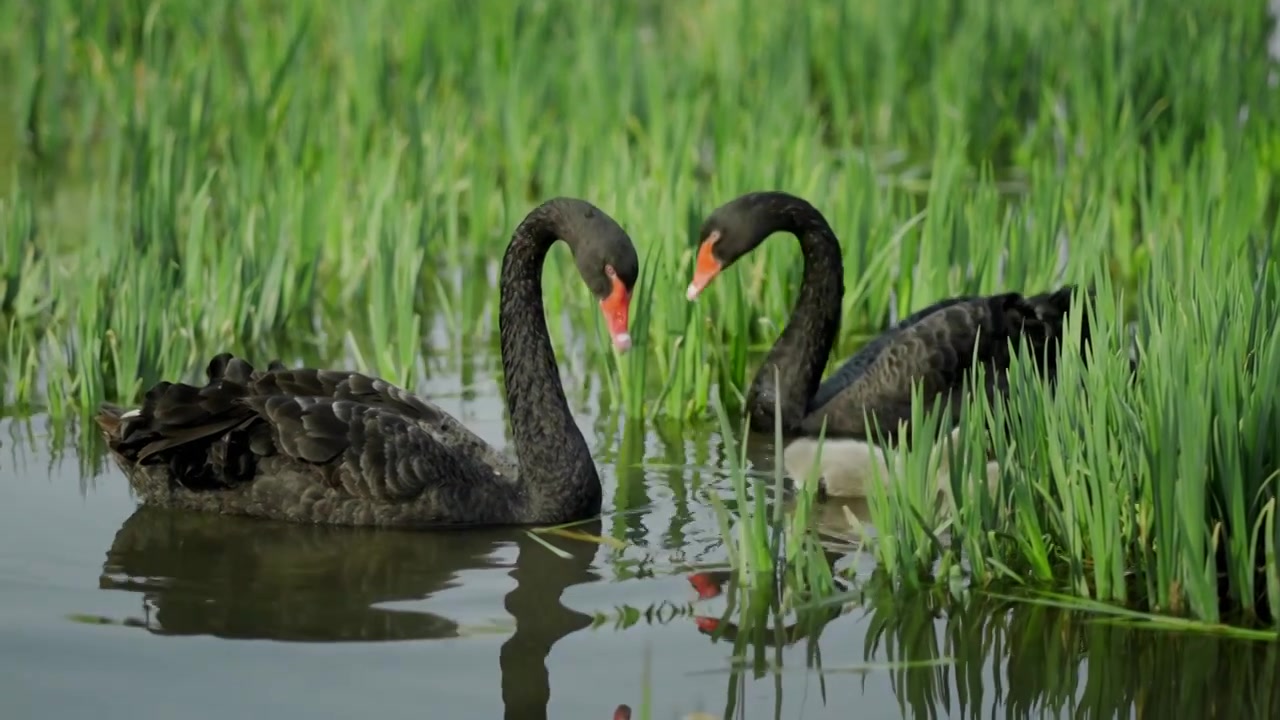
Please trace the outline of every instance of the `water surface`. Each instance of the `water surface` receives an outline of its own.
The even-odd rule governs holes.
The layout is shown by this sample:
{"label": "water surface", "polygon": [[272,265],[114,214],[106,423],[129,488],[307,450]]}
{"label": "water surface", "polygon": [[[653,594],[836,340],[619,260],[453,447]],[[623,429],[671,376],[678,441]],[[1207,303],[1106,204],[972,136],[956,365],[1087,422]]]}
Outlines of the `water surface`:
{"label": "water surface", "polygon": [[[940,593],[906,601],[882,593],[832,611],[825,625],[760,638],[736,674],[731,640],[713,638],[706,629],[725,612],[728,593],[701,599],[687,579],[691,567],[722,564],[726,556],[705,490],[730,491],[726,478],[674,466],[721,466],[722,442],[714,433],[599,421],[581,398],[579,423],[593,443],[605,482],[605,517],[581,529],[626,541],[626,550],[556,537],[544,538],[570,555],[562,558],[522,531],[418,533],[311,527],[136,507],[121,473],[88,444],[61,446],[45,416],[0,421],[0,693],[4,718],[339,718],[538,718],[607,720],[620,702],[639,710],[647,672],[654,718],[683,718],[699,710],[715,717],[769,718],[1038,717],[1272,717],[1279,706],[1275,647],[1090,624],[1050,608],[949,601]],[[491,442],[506,446],[503,411],[494,383],[459,398],[457,378],[436,377],[423,390]],[[839,512],[828,511],[823,526],[840,532]],[[838,566],[870,567],[863,560],[843,558]]]}

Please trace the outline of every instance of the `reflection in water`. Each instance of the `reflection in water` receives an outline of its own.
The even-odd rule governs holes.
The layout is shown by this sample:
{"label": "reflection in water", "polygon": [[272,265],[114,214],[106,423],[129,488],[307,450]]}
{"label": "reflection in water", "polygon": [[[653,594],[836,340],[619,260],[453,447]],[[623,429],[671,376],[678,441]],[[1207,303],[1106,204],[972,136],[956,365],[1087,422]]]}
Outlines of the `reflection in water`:
{"label": "reflection in water", "polygon": [[[1093,615],[1039,604],[1012,602],[974,592],[959,600],[942,588],[923,593],[894,592],[883,569],[868,573],[844,602],[779,616],[776,600],[734,609],[734,582],[727,572],[706,571],[689,577],[701,600],[725,596],[730,605],[723,617],[696,616],[697,627],[714,642],[730,642],[745,665],[731,673],[725,718],[744,713],[743,679],[771,676],[784,664],[781,648],[799,644],[803,656],[785,661],[791,669],[808,668],[841,685],[850,682],[849,668],[822,668],[820,646],[833,643],[826,632],[832,622],[852,612],[867,629],[861,674],[889,662],[893,689],[902,717],[1037,718],[1280,717],[1280,644],[1119,625]],[[853,529],[846,512],[870,529],[866,500],[829,501],[814,504],[815,527],[828,539],[853,540]],[[771,474],[774,461],[772,437],[752,432],[746,454],[752,470]],[[776,682],[776,717],[783,718],[782,684]],[[835,562],[840,554],[827,553],[827,562]],[[795,499],[782,500],[789,509]]]}
{"label": "reflection in water", "polygon": [[[501,647],[500,660],[504,704],[509,718],[544,718],[550,691],[545,661],[555,642],[591,624],[592,616],[565,608],[558,599],[567,587],[600,579],[590,566],[599,546],[546,534],[542,539],[573,556],[561,558],[522,531],[506,530],[430,533],[313,526],[141,507],[123,523],[109,551],[100,582],[101,588],[141,593],[144,601],[143,618],[125,622],[161,635],[210,635],[225,638],[315,642],[419,640],[458,637],[468,631],[451,619],[425,611],[376,607],[382,603],[419,600],[456,585],[459,572],[502,566],[492,558],[504,544],[515,543],[519,553],[511,573],[517,585],[505,597],[504,606],[515,622],[515,631]],[[579,525],[574,529],[598,535],[600,522]]]}
{"label": "reflection in water", "polygon": [[[708,485],[727,492],[723,473],[680,466],[725,467],[719,437],[651,422],[630,424],[610,447],[617,458],[615,507],[629,511],[582,528],[631,541],[641,548],[602,558],[598,546],[548,535],[542,538],[573,556],[564,560],[518,530],[434,534],[317,527],[144,508],[134,510],[115,536],[97,585],[111,593],[136,593],[140,609],[127,623],[157,635],[195,635],[294,642],[389,642],[496,633],[503,641],[496,664],[483,650],[468,655],[467,668],[490,686],[501,683],[506,718],[546,718],[551,685],[546,663],[555,662],[560,718],[604,718],[624,700],[637,709],[646,689],[639,673],[611,667],[622,682],[583,684],[581,668],[643,655],[651,642],[659,658],[650,691],[658,717],[683,717],[697,706],[723,717],[769,718],[904,717],[936,718],[1280,717],[1280,646],[1129,629],[1049,607],[1006,603],[980,594],[960,600],[943,591],[909,594],[893,591],[885,575],[847,553],[830,553],[827,561],[863,567],[844,602],[803,613],[781,612],[767,600],[747,609],[727,572],[704,568],[722,564],[724,553],[711,510],[701,496]],[[597,557],[599,568],[628,581],[592,591],[622,602],[615,628],[645,623],[646,631],[573,636],[583,647],[548,658],[553,644],[592,623],[593,617],[563,607],[559,599],[569,585],[599,581],[591,566]],[[17,423],[2,423],[5,480],[29,491],[0,509],[0,528],[39,506],[58,483],[25,482],[49,464],[45,455],[26,456],[47,439],[8,441]],[[24,617],[6,635],[52,649],[12,661],[53,677],[69,642],[111,642],[110,636],[56,629],[50,643]],[[865,501],[829,502],[815,506],[815,521],[828,539],[848,532],[845,506],[866,523]],[[59,524],[43,536],[26,523],[22,543],[10,543],[0,560],[15,561],[75,525]],[[26,603],[37,591],[77,609],[96,602],[27,585],[17,572],[1,578]],[[95,538],[87,551],[73,544],[56,546],[64,559],[89,554],[89,567],[64,565],[92,583],[101,541]],[[758,473],[771,469],[771,442],[753,435],[748,460]],[[643,607],[687,600],[698,595],[695,610],[652,619]],[[35,689],[42,707],[75,708],[63,689]],[[683,588],[666,575],[688,573],[687,562],[701,568]],[[516,628],[474,625],[506,614],[514,618]],[[37,553],[29,555],[53,576],[62,566]],[[428,642],[433,660],[457,646]],[[481,595],[493,611],[473,610],[468,600]],[[470,706],[461,696],[448,705],[462,713]],[[322,706],[329,697],[293,698]],[[417,697],[389,698],[412,706]]]}
{"label": "reflection in water", "polygon": [[[870,522],[870,512],[867,499],[863,497],[829,498],[812,504],[812,526],[824,539],[838,541],[847,545],[854,545],[862,539],[854,521],[858,522],[864,531],[874,532]],[[775,470],[776,455],[774,437],[766,433],[750,432],[740,439],[746,446],[747,470],[771,477]],[[793,492],[794,483],[788,478],[784,483],[788,489],[786,496],[782,498],[785,511],[789,513],[794,510],[796,498]],[[766,491],[772,492],[772,480],[765,483]]]}
{"label": "reflection in water", "polygon": [[[1280,712],[1280,645],[1196,634],[1130,628],[1067,610],[1029,603],[1012,603],[982,595],[962,605],[946,601],[941,592],[906,600],[886,594],[875,599],[864,654],[869,658],[884,656],[913,663],[891,671],[904,717],[985,717],[984,707],[1003,706],[1003,716],[1011,718],[1070,717],[1209,718],[1277,717]],[[951,657],[951,666],[928,664]]]}
{"label": "reflection in water", "polygon": [[[901,717],[924,718],[1193,718],[1280,717],[1280,645],[1200,634],[1136,628],[1103,621],[1096,616],[1049,606],[976,595],[960,602],[941,591],[914,593],[893,592],[884,571],[877,571],[841,604],[815,607],[792,616],[789,624],[778,623],[772,606],[738,608],[733,622],[702,616],[696,619],[700,630],[715,642],[730,642],[741,665],[730,673],[725,717],[743,717],[746,679],[771,678],[777,696],[773,718],[787,718],[778,673],[806,668],[817,673],[824,686],[840,688],[834,696],[824,690],[824,705],[839,705],[859,695],[857,675],[888,671]],[[821,646],[845,646],[848,636],[844,632],[825,633],[833,620],[847,615],[867,627],[862,666],[823,667]],[[736,594],[729,573],[701,572],[688,577],[701,599]],[[802,656],[783,659],[781,649],[803,640]]]}

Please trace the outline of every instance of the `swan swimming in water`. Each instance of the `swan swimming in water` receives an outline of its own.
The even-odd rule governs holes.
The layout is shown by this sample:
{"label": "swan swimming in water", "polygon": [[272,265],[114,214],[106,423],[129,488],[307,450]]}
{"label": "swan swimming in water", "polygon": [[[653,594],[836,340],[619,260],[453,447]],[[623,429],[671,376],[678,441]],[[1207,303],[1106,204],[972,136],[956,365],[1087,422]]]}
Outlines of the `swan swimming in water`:
{"label": "swan swimming in water", "polygon": [[591,453],[568,407],[546,325],[542,295],[542,266],[549,250],[560,239],[568,245],[585,284],[598,300],[615,347],[624,352],[631,346],[628,324],[631,295],[640,267],[629,235],[605,212],[583,200],[558,197],[532,210],[515,230],[502,261],[499,317],[501,352],[515,457],[500,453],[431,402],[380,379],[347,370],[288,369],[276,361],[263,370],[227,353],[212,358],[204,386],[164,381],[148,390],[142,407],[128,410],[104,403],[96,417],[114,459],[144,504],[309,523],[415,528],[562,523],[597,516],[602,506],[602,487]]}

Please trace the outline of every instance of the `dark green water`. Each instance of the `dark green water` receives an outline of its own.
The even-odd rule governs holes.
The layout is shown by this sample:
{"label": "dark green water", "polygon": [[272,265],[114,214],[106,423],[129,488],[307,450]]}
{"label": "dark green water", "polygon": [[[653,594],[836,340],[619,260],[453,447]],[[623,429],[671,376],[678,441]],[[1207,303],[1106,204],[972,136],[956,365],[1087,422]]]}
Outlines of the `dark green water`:
{"label": "dark green water", "polygon": [[[721,563],[725,557],[714,515],[701,493],[708,487],[730,492],[727,479],[658,465],[720,465],[717,436],[596,423],[586,408],[578,417],[605,472],[606,517],[586,530],[626,540],[627,550],[549,537],[572,557],[564,560],[521,532],[400,533],[309,527],[136,508],[121,474],[101,458],[54,446],[46,419],[0,420],[0,717],[8,718],[352,718],[538,718],[608,720],[620,702],[639,710],[647,662],[655,718],[683,718],[696,711],[741,718],[1273,717],[1280,702],[1276,648],[1264,645],[1123,629],[1035,606],[999,606],[989,599],[943,605],[938,597],[907,600],[873,592],[862,604],[846,606],[806,637],[766,638],[745,650],[746,668],[735,673],[732,642],[710,638],[698,625],[725,612],[726,594],[701,600],[687,579],[688,566]],[[457,379],[435,377],[424,390],[490,441],[506,446],[501,403],[493,392],[464,403],[454,397]],[[619,451],[649,467],[617,463]],[[844,558],[838,565],[867,568],[865,561]],[[838,532],[837,512],[824,520]]]}

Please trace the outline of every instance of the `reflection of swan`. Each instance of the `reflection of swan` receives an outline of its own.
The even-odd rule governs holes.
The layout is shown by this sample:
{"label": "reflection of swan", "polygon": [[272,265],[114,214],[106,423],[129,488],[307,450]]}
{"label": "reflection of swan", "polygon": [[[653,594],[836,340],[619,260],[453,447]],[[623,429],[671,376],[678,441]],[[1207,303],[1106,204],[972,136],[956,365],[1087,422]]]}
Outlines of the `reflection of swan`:
{"label": "reflection of swan", "polygon": [[[854,607],[854,603],[841,603],[808,612],[801,618],[780,628],[770,628],[769,633],[781,631],[784,645],[790,645],[805,637],[816,638],[817,633],[834,619],[846,613]],[[701,570],[688,575],[687,579],[701,600],[705,601],[726,594],[725,585],[731,586],[728,595],[732,598],[735,579],[731,570]],[[719,631],[719,638],[736,643],[740,635],[740,625],[723,617],[715,617],[707,615],[696,615],[693,619],[695,625],[702,634],[714,637]],[[840,553],[825,552],[824,556],[829,565],[840,559]],[[838,582],[841,590],[847,590],[846,583]],[[732,599],[729,613],[733,614]],[[757,611],[769,609],[757,607]],[[748,610],[744,607],[740,612]],[[776,633],[773,638],[778,639]]]}
{"label": "reflection of swan", "polygon": [[[516,627],[500,650],[504,702],[509,716],[542,717],[550,694],[545,661],[554,642],[591,624],[592,616],[565,608],[558,599],[567,587],[600,579],[590,568],[598,546],[545,534],[542,539],[573,556],[562,559],[522,531],[500,530],[440,534],[306,525],[142,507],[125,521],[108,552],[100,587],[141,593],[148,617],[139,623],[152,633],[167,635],[211,635],[224,638],[299,641],[380,641],[449,638],[467,634],[467,629],[444,616],[415,609],[382,608],[376,604],[423,599],[456,585],[459,572],[503,566],[494,556],[503,543],[514,543],[520,550],[511,572],[517,586],[506,595],[504,604]],[[598,519],[573,528],[599,535]]]}
{"label": "reflection of swan", "polygon": [[[865,527],[871,524],[869,504],[865,498],[829,498],[822,502],[814,502],[811,509],[813,524],[820,536],[827,538],[833,538],[851,544],[860,543],[863,539],[854,521]],[[790,502],[794,505],[794,499]]]}
{"label": "reflection of swan", "polygon": [[1274,641],[1252,642],[1213,633],[1166,631],[1103,621],[1096,614],[972,593],[959,603],[944,592],[893,592],[888,576],[883,574],[865,596],[868,632],[862,651],[867,664],[889,657],[900,664],[889,671],[903,717],[1002,717],[1015,718],[1072,717],[1203,718],[1276,717],[1280,702],[1280,685],[1275,679],[1280,647]]}

